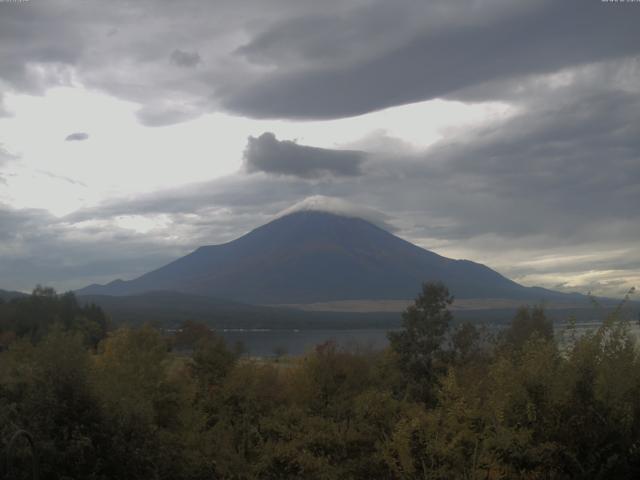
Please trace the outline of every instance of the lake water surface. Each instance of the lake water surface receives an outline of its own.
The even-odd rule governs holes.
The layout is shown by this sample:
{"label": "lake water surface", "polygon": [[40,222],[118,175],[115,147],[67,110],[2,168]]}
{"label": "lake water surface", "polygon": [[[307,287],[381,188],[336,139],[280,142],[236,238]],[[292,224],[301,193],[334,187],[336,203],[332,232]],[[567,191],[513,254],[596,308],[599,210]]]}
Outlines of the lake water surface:
{"label": "lake water surface", "polygon": [[[266,329],[226,329],[218,331],[225,339],[230,346],[238,342],[242,343],[248,355],[261,357],[274,356],[278,350],[288,355],[301,355],[310,351],[317,345],[331,340],[336,342],[340,347],[352,350],[363,349],[384,349],[388,343],[386,329],[336,329],[330,330],[310,329],[274,330]],[[576,330],[579,335],[587,331],[597,329],[600,323],[596,322],[584,322],[576,325]],[[566,328],[566,324],[556,324],[555,329],[558,339]],[[490,332],[496,332],[505,325],[485,324]],[[636,322],[630,325],[634,334],[640,337],[640,327]]]}

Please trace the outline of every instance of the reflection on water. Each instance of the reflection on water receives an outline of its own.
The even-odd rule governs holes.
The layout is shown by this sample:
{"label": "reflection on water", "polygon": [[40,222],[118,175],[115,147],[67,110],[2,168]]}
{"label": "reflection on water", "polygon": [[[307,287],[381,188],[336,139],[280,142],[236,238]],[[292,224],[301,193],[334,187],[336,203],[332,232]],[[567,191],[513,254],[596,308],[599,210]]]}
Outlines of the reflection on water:
{"label": "reflection on water", "polygon": [[[317,345],[330,340],[334,341],[341,347],[353,350],[360,349],[383,349],[388,343],[386,335],[388,330],[382,329],[303,330],[239,329],[226,329],[218,331],[231,346],[241,341],[247,354],[251,356],[273,356],[277,354],[299,355],[309,352]],[[590,330],[594,332],[601,324],[597,322],[582,322],[575,325],[576,334],[581,335]],[[562,335],[568,324],[556,324],[555,329],[557,338],[562,339]],[[505,325],[485,324],[490,332],[498,332]],[[640,327],[636,321],[630,325],[633,333],[640,336]]]}

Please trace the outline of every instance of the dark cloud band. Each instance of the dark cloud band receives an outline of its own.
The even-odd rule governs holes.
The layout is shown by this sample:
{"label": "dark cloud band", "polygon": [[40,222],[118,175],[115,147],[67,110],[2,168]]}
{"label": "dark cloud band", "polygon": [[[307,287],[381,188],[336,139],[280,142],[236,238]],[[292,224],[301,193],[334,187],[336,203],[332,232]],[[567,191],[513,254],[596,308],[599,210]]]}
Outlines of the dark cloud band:
{"label": "dark cloud band", "polygon": [[89,134],[85,132],[74,132],[76,133],[69,134],[65,139],[65,141],[84,141],[88,139],[89,138]]}
{"label": "dark cloud band", "polygon": [[[34,2],[24,9],[0,3],[0,78],[10,91],[41,92],[52,86],[68,84],[72,73],[84,84],[142,104],[140,120],[152,126],[186,121],[204,113],[224,109],[254,117],[291,118],[341,118],[402,104],[451,95],[482,84],[560,70],[567,67],[639,54],[640,50],[639,8],[632,1],[624,4],[580,0],[513,2],[504,0],[415,2],[411,0],[362,2],[300,1],[293,6],[284,0],[265,0],[259,8],[249,8],[242,2],[159,1],[141,0],[134,5],[116,0],[107,7],[95,0],[80,2]],[[190,49],[177,49],[175,35],[162,34],[179,30]],[[180,68],[167,68],[167,56],[172,64]]]}
{"label": "dark cloud band", "polygon": [[257,138],[249,137],[248,144],[244,154],[245,164],[247,171],[252,172],[260,171],[271,174],[282,175],[288,175],[303,178],[319,178],[327,175],[338,176],[356,176],[361,174],[361,166],[365,158],[365,153],[357,151],[324,149],[300,145],[291,141],[279,141],[273,133],[267,132]]}
{"label": "dark cloud band", "polygon": [[[445,96],[462,89],[494,80],[555,71],[566,67],[640,53],[640,31],[637,27],[640,12],[631,5],[618,9],[602,3],[569,0],[561,2],[544,1],[509,9],[504,2],[485,2],[485,8],[498,7],[490,19],[475,10],[478,2],[425,3],[415,13],[420,17],[432,14],[443,18],[444,23],[438,27],[429,24],[417,35],[393,49],[343,63],[322,62],[329,66],[318,68],[315,64],[301,70],[288,60],[312,56],[320,43],[324,50],[331,50],[329,43],[336,47],[345,40],[339,35],[332,36],[332,24],[339,20],[323,16],[326,34],[310,45],[302,39],[304,28],[297,28],[299,24],[309,23],[307,18],[292,20],[284,29],[280,26],[259,36],[239,51],[252,60],[277,66],[271,75],[241,88],[223,101],[228,108],[250,116],[270,118],[335,118],[353,116],[388,107]],[[354,15],[350,25],[358,25],[358,17]],[[380,15],[385,14],[385,8],[379,8]],[[481,21],[472,19],[477,13]],[[287,55],[278,52],[289,51]]]}
{"label": "dark cloud band", "polygon": [[170,61],[176,65],[181,67],[192,68],[197,66],[202,60],[200,56],[197,52],[189,52],[177,49],[170,54]]}

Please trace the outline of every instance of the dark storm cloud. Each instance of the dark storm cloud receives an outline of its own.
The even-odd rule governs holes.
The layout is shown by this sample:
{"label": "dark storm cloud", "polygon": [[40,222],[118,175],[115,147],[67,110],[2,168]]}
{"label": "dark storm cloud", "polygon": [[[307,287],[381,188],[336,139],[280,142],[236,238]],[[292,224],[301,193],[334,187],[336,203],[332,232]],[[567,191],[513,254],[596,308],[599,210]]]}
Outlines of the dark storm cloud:
{"label": "dark storm cloud", "polygon": [[89,138],[89,134],[85,132],[74,132],[76,133],[69,134],[65,139],[65,141],[84,141],[88,139]]}
{"label": "dark storm cloud", "polygon": [[392,3],[386,2],[369,2],[365,5],[355,6],[344,1],[345,8],[328,13],[308,14],[282,19],[263,31],[255,35],[253,39],[236,50],[236,54],[240,55],[257,64],[270,65],[276,64],[288,66],[315,63],[331,64],[344,63],[362,56],[364,52],[367,57],[376,52],[389,51],[406,40],[406,31],[417,26],[416,19],[424,20],[415,7],[405,0]]}
{"label": "dark storm cloud", "polygon": [[0,2],[0,78],[9,88],[4,89],[35,94],[42,93],[47,87],[69,83],[67,67],[74,64],[80,59],[85,43],[82,32],[73,22],[79,17],[71,12],[61,16],[59,10],[67,10],[68,6],[56,5],[52,2]]}
{"label": "dark storm cloud", "polygon": [[196,52],[189,52],[178,49],[175,50],[170,53],[170,61],[174,64],[181,67],[192,68],[197,66],[202,61],[200,55]]}
{"label": "dark storm cloud", "polygon": [[[197,76],[184,78],[184,69],[167,69],[167,56],[175,47],[175,31],[186,32],[188,48],[171,56],[180,65],[194,61],[190,45],[211,40],[217,45],[224,45],[223,37],[229,32],[224,28],[211,25],[212,11],[219,7],[221,13],[235,10],[230,2],[217,2],[203,7],[201,2],[187,1],[178,4],[168,1],[141,1],[133,3],[120,0],[115,0],[107,4],[93,0],[74,2],[55,0],[50,2],[0,2],[0,79],[5,91],[38,94],[53,86],[72,84],[73,77],[89,88],[97,88],[124,99],[136,101],[148,107],[158,108],[157,99],[190,105],[201,104],[200,113],[211,109],[211,102],[201,100],[211,95],[210,79],[225,77],[214,68],[207,72],[208,80]],[[208,10],[201,16],[193,14],[199,7]],[[178,117],[175,121],[182,121],[185,117]],[[211,56],[219,59],[219,54]]]}
{"label": "dark storm cloud", "polygon": [[[269,0],[257,6],[253,0],[219,0],[215,2],[185,0],[178,3],[170,0],[140,0],[136,2],[113,0],[107,4],[98,0],[75,2],[53,0],[49,2],[0,2],[0,80],[4,92],[40,94],[50,87],[80,82],[88,88],[98,89],[123,99],[141,103],[140,119],[150,125],[177,123],[217,109],[221,88],[227,85],[236,85],[247,78],[248,70],[246,63],[232,54],[246,36],[245,31],[252,24],[268,25],[288,15],[300,15],[318,11],[321,7],[313,2],[292,3],[287,0]],[[167,68],[168,60],[178,66],[194,65],[199,68]],[[341,2],[328,0],[321,8],[332,8]],[[180,40],[181,48],[176,50],[176,39]],[[207,59],[196,64],[198,57]]]}
{"label": "dark storm cloud", "polygon": [[[564,67],[638,53],[640,49],[640,30],[636,27],[640,13],[631,3],[619,9],[603,3],[571,0],[560,2],[540,2],[517,9],[504,7],[505,13],[489,18],[479,15],[479,22],[471,19],[479,5],[474,2],[460,2],[448,8],[437,2],[423,9],[445,19],[444,27],[430,26],[414,38],[393,49],[365,59],[323,68],[315,65],[301,70],[287,63],[285,59],[317,54],[314,48],[329,52],[343,42],[342,36],[333,34],[333,25],[342,21],[326,17],[317,23],[324,23],[326,28],[318,27],[313,30],[319,38],[311,45],[303,40],[307,18],[298,19],[260,35],[239,51],[254,60],[269,61],[278,67],[270,77],[260,79],[224,100],[225,105],[232,110],[259,117],[318,118],[332,118],[356,115],[387,107],[443,96],[460,89],[496,79],[558,70]],[[451,19],[452,14],[462,16],[462,22]],[[487,9],[494,2],[486,2]]]}
{"label": "dark storm cloud", "polygon": [[244,153],[245,165],[248,172],[263,172],[271,174],[296,176],[303,178],[316,178],[328,175],[339,176],[356,176],[361,174],[361,165],[365,158],[364,152],[348,150],[332,150],[300,145],[292,141],[279,141],[272,132],[266,132],[257,138],[249,137],[248,144]]}
{"label": "dark storm cloud", "polygon": [[370,205],[382,207],[384,202],[402,218],[414,218],[414,224],[425,225],[422,235],[447,241],[464,243],[475,237],[487,235],[509,240],[513,246],[521,246],[532,240],[551,249],[561,245],[576,245],[592,242],[616,242],[623,238],[629,240],[640,234],[640,144],[640,103],[638,95],[620,92],[602,93],[576,98],[570,102],[519,115],[501,124],[466,132],[463,138],[441,142],[420,156],[406,159],[404,164],[381,158],[369,169],[373,172],[367,179],[367,188],[357,192]]}
{"label": "dark storm cloud", "polygon": [[[390,106],[450,95],[483,84],[492,83],[606,59],[637,54],[640,50],[639,8],[631,2],[616,4],[606,2],[569,0],[514,3],[506,0],[417,2],[413,1],[326,2],[269,0],[256,5],[253,1],[179,2],[142,0],[134,3],[116,0],[107,4],[90,0],[83,2],[0,2],[0,78],[10,91],[41,92],[49,86],[70,84],[73,77],[86,85],[141,104],[140,120],[147,125],[163,125],[184,121],[222,107],[254,117],[327,118],[350,116]],[[181,49],[175,48],[175,32],[180,31]],[[167,68],[167,57],[177,66],[199,68]]]}

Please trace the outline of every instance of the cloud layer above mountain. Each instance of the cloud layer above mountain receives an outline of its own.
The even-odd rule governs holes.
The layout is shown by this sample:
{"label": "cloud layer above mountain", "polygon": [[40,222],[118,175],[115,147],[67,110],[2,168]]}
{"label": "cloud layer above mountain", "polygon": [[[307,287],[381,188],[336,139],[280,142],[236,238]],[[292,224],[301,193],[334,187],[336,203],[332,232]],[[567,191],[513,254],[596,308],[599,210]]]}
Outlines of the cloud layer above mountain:
{"label": "cloud layer above mountain", "polygon": [[268,0],[260,2],[246,0],[206,2],[188,0],[181,2],[143,0],[133,3],[122,0],[70,2],[60,0],[51,2],[31,2],[27,5],[6,2],[0,6],[0,77],[8,91],[40,92],[50,86],[78,82],[142,104],[140,120],[153,126],[188,120],[205,112],[223,108],[249,116],[283,118],[337,118],[439,97],[456,96],[459,90],[494,81],[553,72],[563,68],[634,55],[640,51],[637,4],[575,0],[526,2],[499,0],[453,2],[440,0],[430,2],[373,0],[362,2]]}
{"label": "cloud layer above mountain", "polygon": [[348,150],[332,150],[300,145],[291,141],[279,141],[272,132],[267,132],[257,138],[249,137],[247,146],[244,155],[246,169],[250,172],[259,171],[279,175],[289,175],[304,178],[315,178],[327,175],[338,176],[355,176],[361,173],[361,165],[365,157],[363,152]]}

